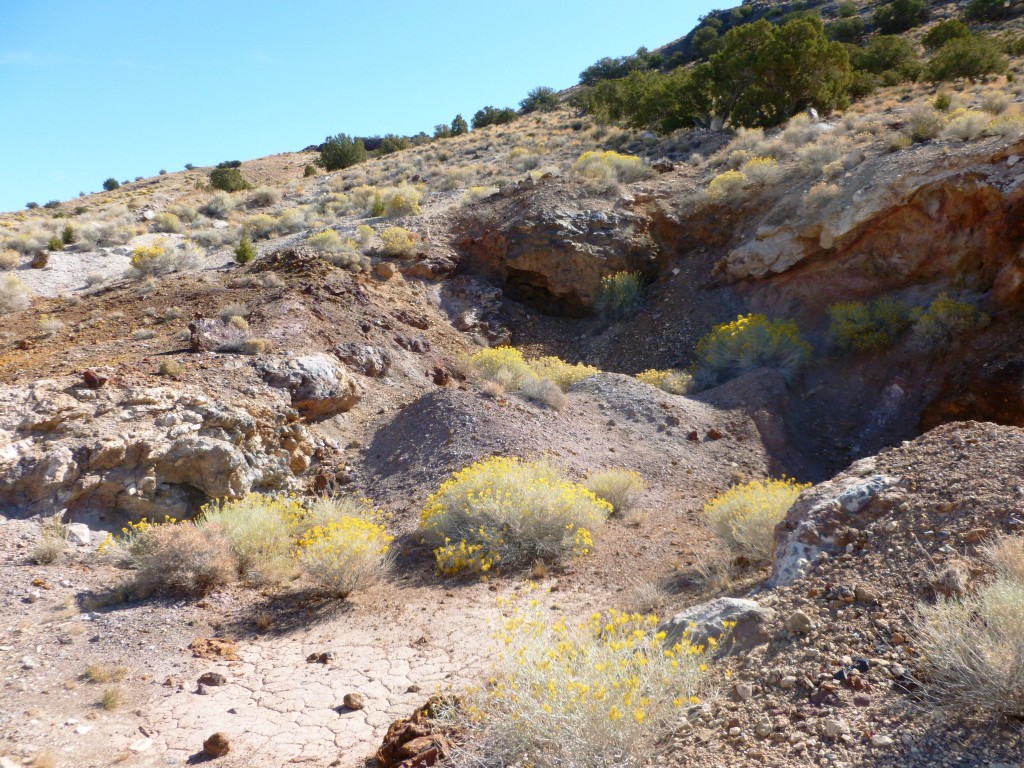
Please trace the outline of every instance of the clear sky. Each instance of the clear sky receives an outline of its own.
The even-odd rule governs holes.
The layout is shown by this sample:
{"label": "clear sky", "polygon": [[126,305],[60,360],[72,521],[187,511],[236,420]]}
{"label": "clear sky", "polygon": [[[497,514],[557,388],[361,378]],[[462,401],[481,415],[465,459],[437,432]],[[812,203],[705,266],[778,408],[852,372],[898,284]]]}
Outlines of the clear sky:
{"label": "clear sky", "polygon": [[687,33],[715,3],[671,0],[549,0],[335,1],[198,1],[47,0],[43,2],[0,1],[0,210],[17,210],[30,201],[62,200],[99,189],[108,176],[122,180],[232,159],[245,159],[300,149],[339,132],[359,135],[432,133],[433,127],[461,113],[468,119],[483,105],[514,106],[536,85],[564,88],[577,82],[579,72],[599,58],[629,54],[642,45],[653,49]]}

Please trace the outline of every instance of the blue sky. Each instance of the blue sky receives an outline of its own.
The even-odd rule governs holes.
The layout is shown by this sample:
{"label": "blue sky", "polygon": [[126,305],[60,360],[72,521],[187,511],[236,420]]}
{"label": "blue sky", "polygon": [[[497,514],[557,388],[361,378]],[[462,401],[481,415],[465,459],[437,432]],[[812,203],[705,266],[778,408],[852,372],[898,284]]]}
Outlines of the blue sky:
{"label": "blue sky", "polygon": [[109,175],[121,180],[231,159],[244,159],[297,150],[338,132],[360,135],[427,132],[461,112],[468,120],[482,105],[514,106],[537,84],[561,89],[575,83],[581,70],[603,56],[625,55],[642,45],[654,48],[685,34],[715,3],[642,0],[473,2],[469,0],[365,2],[234,2],[179,0],[172,2],[70,1],[24,2],[1,0],[0,13],[0,211],[98,190]]}

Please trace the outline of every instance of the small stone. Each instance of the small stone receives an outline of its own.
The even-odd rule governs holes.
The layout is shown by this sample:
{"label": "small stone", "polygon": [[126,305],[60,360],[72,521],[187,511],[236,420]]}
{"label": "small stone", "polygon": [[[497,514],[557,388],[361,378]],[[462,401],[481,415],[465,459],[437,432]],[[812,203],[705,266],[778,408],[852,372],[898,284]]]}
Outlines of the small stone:
{"label": "small stone", "polygon": [[741,733],[741,729],[738,727],[733,727],[728,730],[728,735],[731,737],[738,737]]}
{"label": "small stone", "polygon": [[362,694],[356,693],[349,693],[344,696],[343,701],[344,707],[350,710],[362,710],[365,706],[365,699]]}
{"label": "small stone", "polygon": [[222,686],[227,684],[227,678],[222,674],[214,672],[207,672],[200,676],[198,680],[198,684],[215,687],[218,686]]}
{"label": "small stone", "polygon": [[870,695],[862,694],[856,694],[853,698],[853,702],[855,706],[866,707],[870,705],[871,701]]}
{"label": "small stone", "polygon": [[808,615],[802,611],[797,610],[786,619],[785,626],[786,630],[795,634],[808,634],[814,627],[814,623]]}
{"label": "small stone", "polygon": [[770,718],[767,715],[762,717],[754,727],[754,734],[760,738],[767,738],[772,732],[773,729]]}
{"label": "small stone", "polygon": [[783,689],[792,689],[796,687],[797,679],[795,676],[789,675],[781,678],[779,682],[779,686]]}
{"label": "small stone", "polygon": [[871,737],[871,745],[874,747],[886,747],[893,744],[893,740],[890,736],[882,734],[876,734]]}
{"label": "small stone", "polygon": [[230,751],[230,743],[226,735],[220,732],[216,732],[207,738],[203,743],[203,748],[206,753],[215,758],[220,757],[226,754]]}
{"label": "small stone", "polygon": [[749,701],[753,695],[753,687],[747,683],[740,683],[736,685],[735,690],[736,696],[742,701]]}
{"label": "small stone", "polygon": [[409,685],[406,690],[406,693],[417,693],[421,691],[421,686],[415,684]]}
{"label": "small stone", "polygon": [[848,734],[850,730],[849,727],[845,721],[841,719],[826,719],[824,722],[824,729],[827,736],[834,739],[845,734]]}
{"label": "small stone", "polygon": [[153,741],[151,738],[145,738],[131,744],[129,748],[131,752],[140,753],[144,752],[152,748]]}
{"label": "small stone", "polygon": [[197,685],[197,689],[196,693],[199,695],[209,695],[210,691],[209,687],[205,683],[200,683]]}
{"label": "small stone", "polygon": [[24,670],[30,670],[34,669],[38,667],[38,663],[30,657],[26,656],[21,659],[21,665]]}
{"label": "small stone", "polygon": [[871,604],[877,604],[879,601],[877,594],[871,588],[861,585],[855,587],[854,593],[856,600],[859,602]]}
{"label": "small stone", "polygon": [[94,728],[90,725],[80,725],[75,728],[75,733],[79,735],[84,735],[90,732]]}
{"label": "small stone", "polygon": [[396,270],[393,264],[383,261],[376,263],[373,269],[374,273],[383,280],[388,280],[396,274]]}

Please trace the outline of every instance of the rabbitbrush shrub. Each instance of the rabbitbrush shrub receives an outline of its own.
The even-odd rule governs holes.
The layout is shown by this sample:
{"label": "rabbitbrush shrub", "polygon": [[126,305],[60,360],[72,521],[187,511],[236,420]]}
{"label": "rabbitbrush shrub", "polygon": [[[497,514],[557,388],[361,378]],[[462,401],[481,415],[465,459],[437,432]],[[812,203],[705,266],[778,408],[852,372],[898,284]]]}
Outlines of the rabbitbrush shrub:
{"label": "rabbitbrush shrub", "polygon": [[731,551],[756,563],[770,562],[774,549],[774,530],[802,491],[811,484],[800,484],[790,479],[784,478],[779,480],[754,481],[734,487],[716,497],[705,505],[704,514],[713,531]]}
{"label": "rabbitbrush shrub", "polygon": [[909,308],[903,302],[891,297],[883,297],[872,303],[846,302],[833,305],[829,308],[830,322],[829,332],[833,346],[842,351],[863,351],[890,346],[909,326],[911,321]]}
{"label": "rabbitbrush shrub", "polygon": [[0,276],[0,313],[4,313],[23,309],[29,306],[31,298],[31,290],[20,278],[13,274],[7,273]]}
{"label": "rabbitbrush shrub", "polygon": [[585,486],[599,498],[609,503],[613,509],[613,514],[620,515],[626,515],[633,509],[639,496],[646,490],[646,483],[641,475],[634,471],[618,469],[613,469],[596,472],[588,476]]}
{"label": "rabbitbrush shrub", "polygon": [[599,368],[583,364],[571,364],[555,356],[546,356],[530,360],[528,364],[530,369],[537,378],[550,380],[559,386],[562,391],[567,391],[573,384],[602,373]]}
{"label": "rabbitbrush shrub", "polygon": [[937,604],[920,608],[919,645],[921,660],[919,680],[923,686],[927,699],[935,705],[958,713],[992,718],[1003,717],[1018,719],[1024,717],[1024,537],[1011,536],[998,539],[987,548],[986,554],[995,570],[994,579],[963,599],[940,599]]}
{"label": "rabbitbrush shrub", "polygon": [[611,611],[594,613],[589,620],[575,625],[553,617],[534,600],[528,608],[516,608],[498,632],[499,649],[489,684],[470,691],[462,708],[450,714],[467,732],[467,748],[475,765],[491,768],[525,764],[537,768],[621,768],[649,764],[660,740],[669,734],[682,709],[699,704],[706,688],[705,675],[717,639],[710,639],[706,647],[691,643],[687,635],[674,647],[665,648],[665,633],[657,631],[657,616]]}
{"label": "rabbitbrush shrub", "polygon": [[605,152],[589,151],[581,155],[572,168],[582,176],[600,177],[605,173],[605,169],[609,169],[617,181],[623,183],[630,183],[649,178],[656,173],[638,157],[622,154],[610,150]]}
{"label": "rabbitbrush shrub", "polygon": [[466,571],[484,573],[492,569],[527,566],[537,560],[554,560],[570,554],[586,555],[592,547],[591,529],[602,524],[612,511],[612,506],[581,486],[569,481],[551,465],[541,462],[525,462],[516,458],[494,457],[478,462],[454,474],[427,501],[421,513],[421,529],[426,543],[433,549],[439,571],[447,576]]}
{"label": "rabbitbrush shrub", "polygon": [[718,325],[698,343],[696,350],[696,369],[693,382],[700,389],[717,385],[755,369],[763,367],[777,370],[789,377],[810,360],[812,352],[810,344],[803,340],[795,323],[782,320],[770,320],[761,314],[748,314],[731,322]]}
{"label": "rabbitbrush shrub", "polygon": [[295,569],[291,552],[292,542],[290,534],[293,521],[303,515],[303,507],[297,499],[285,496],[274,496],[250,493],[239,499],[216,501],[202,507],[200,522],[205,525],[219,525],[230,544],[241,577],[260,582],[282,581]]}
{"label": "rabbitbrush shrub", "polygon": [[302,521],[305,530],[297,543],[297,556],[301,569],[325,591],[334,596],[344,598],[357,589],[367,588],[381,579],[390,566],[391,560],[389,548],[393,538],[381,522],[382,513],[373,509],[367,500],[345,501],[336,497],[315,501]]}
{"label": "rabbitbrush shrub", "polygon": [[599,292],[594,303],[594,308],[599,312],[614,315],[619,315],[632,309],[641,301],[643,278],[638,272],[621,271],[601,278]]}
{"label": "rabbitbrush shrub", "polygon": [[674,369],[650,369],[636,375],[637,379],[648,384],[671,394],[680,395],[685,395],[690,392],[693,381],[692,376],[686,372]]}
{"label": "rabbitbrush shrub", "polygon": [[921,351],[937,350],[955,344],[962,335],[983,329],[990,323],[990,317],[969,303],[955,300],[944,293],[934,299],[927,309],[919,314],[912,329],[912,344]]}

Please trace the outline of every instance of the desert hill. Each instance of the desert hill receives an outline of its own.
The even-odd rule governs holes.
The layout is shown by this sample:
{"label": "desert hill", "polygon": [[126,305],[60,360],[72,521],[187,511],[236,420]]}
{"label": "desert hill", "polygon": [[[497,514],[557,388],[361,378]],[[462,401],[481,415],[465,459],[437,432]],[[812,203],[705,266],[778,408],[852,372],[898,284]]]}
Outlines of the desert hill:
{"label": "desert hill", "polygon": [[[754,3],[709,15],[695,31],[644,56],[598,65],[630,69],[556,94],[535,93],[543,107],[417,137],[334,138],[303,151],[113,183],[105,191],[0,215],[0,605],[0,766],[174,765],[215,759],[225,765],[363,765],[377,750],[376,765],[1012,765],[1020,759],[1022,554],[1024,195],[1024,93],[1018,4]],[[694,82],[724,73],[731,32],[760,22],[807,33],[850,65],[838,78],[853,90],[819,112],[819,94],[766,125],[707,119],[665,130],[681,102],[696,116]],[[939,77],[934,29],[962,15],[970,25],[945,28],[955,45],[999,48],[988,72]],[[904,31],[881,35],[877,13],[894,7],[923,16]],[[840,20],[858,41],[833,49]],[[356,153],[336,168],[331,151]]]}

